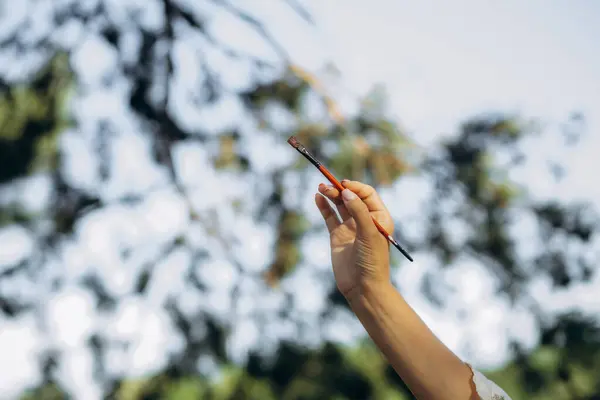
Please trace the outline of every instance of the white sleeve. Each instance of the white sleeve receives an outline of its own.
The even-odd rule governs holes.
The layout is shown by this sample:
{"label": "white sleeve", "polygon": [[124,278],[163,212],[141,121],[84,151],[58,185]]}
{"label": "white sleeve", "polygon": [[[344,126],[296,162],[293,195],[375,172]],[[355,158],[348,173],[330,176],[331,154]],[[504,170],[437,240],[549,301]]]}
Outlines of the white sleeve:
{"label": "white sleeve", "polygon": [[473,373],[473,385],[475,389],[477,394],[481,400],[511,400],[504,390],[503,390],[493,382],[488,379],[481,373],[473,368],[469,365]]}

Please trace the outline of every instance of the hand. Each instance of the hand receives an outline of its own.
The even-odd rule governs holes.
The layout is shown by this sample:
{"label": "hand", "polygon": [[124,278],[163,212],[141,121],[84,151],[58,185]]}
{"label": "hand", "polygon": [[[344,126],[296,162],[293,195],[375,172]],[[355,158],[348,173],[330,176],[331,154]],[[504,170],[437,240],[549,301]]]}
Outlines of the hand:
{"label": "hand", "polygon": [[[392,235],[394,227],[391,216],[374,188],[359,182],[345,180],[341,182],[345,189],[342,193],[332,186],[319,184],[319,192],[315,196],[315,201],[324,219],[330,235],[331,254],[334,275],[339,290],[348,299],[362,292],[366,285],[384,283],[389,283],[390,278],[389,263],[389,243],[386,239],[378,230],[372,220],[372,216]],[[329,198],[336,206],[342,219],[341,223],[328,202],[323,196]]]}

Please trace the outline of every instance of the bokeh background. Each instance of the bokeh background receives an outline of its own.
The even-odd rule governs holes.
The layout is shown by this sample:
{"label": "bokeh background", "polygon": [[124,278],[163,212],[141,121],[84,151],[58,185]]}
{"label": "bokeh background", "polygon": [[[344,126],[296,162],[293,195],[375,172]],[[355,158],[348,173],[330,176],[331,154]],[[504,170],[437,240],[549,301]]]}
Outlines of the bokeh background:
{"label": "bokeh background", "polygon": [[598,152],[600,148],[600,3],[593,1],[453,1],[147,0],[0,1],[0,393],[2,399],[411,399],[410,393],[377,352],[337,292],[330,271],[327,236],[312,197],[323,178],[285,142],[293,133],[341,178],[359,179],[377,187],[394,216],[398,237],[417,260],[412,264],[393,253],[393,281],[417,312],[452,350],[500,384],[515,399],[600,399],[600,316]]}

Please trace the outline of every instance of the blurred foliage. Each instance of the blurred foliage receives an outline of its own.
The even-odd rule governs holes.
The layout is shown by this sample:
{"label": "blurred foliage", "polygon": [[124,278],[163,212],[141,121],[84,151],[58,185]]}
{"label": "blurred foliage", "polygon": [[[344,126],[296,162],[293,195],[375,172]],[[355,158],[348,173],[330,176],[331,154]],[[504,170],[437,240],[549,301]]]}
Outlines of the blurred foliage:
{"label": "blurred foliage", "polygon": [[[509,298],[513,303],[526,302],[540,325],[540,347],[529,354],[515,345],[512,364],[490,375],[516,399],[598,399],[600,387],[595,376],[600,367],[600,339],[592,317],[566,314],[549,319],[527,292],[527,283],[536,276],[548,276],[556,287],[567,287],[590,280],[597,270],[597,260],[575,258],[567,251],[572,243],[588,250],[597,232],[597,214],[586,205],[532,200],[525,189],[508,179],[510,170],[527,160],[519,144],[536,134],[539,128],[516,115],[486,114],[467,119],[456,133],[426,152],[414,145],[407,133],[390,117],[385,90],[377,86],[361,100],[358,111],[343,116],[333,97],[328,96],[324,79],[291,63],[286,51],[253,14],[223,0],[210,0],[205,7],[234,16],[256,32],[279,58],[272,62],[240,51],[212,34],[208,27],[212,14],[203,8],[191,8],[173,0],[161,0],[161,26],[149,26],[142,17],[142,11],[103,2],[61,2],[50,7],[49,30],[28,35],[27,21],[0,40],[0,52],[28,61],[31,55],[45,59],[37,74],[23,73],[18,79],[8,73],[0,79],[0,184],[6,192],[35,172],[45,172],[52,180],[51,198],[42,216],[32,216],[13,202],[0,202],[0,224],[25,226],[36,241],[31,257],[0,271],[0,310],[11,319],[32,311],[43,321],[40,292],[61,290],[61,277],[44,281],[42,271],[75,235],[76,226],[89,216],[116,204],[135,208],[148,194],[138,193],[110,199],[101,195],[106,180],[116,173],[107,144],[111,141],[111,121],[99,121],[92,135],[99,157],[97,187],[86,189],[72,180],[56,136],[68,126],[64,103],[71,82],[82,83],[68,68],[77,46],[61,43],[52,35],[72,23],[83,27],[88,35],[94,35],[120,56],[113,72],[104,79],[106,87],[121,79],[127,81],[127,101],[136,123],[143,127],[157,167],[166,172],[171,186],[189,203],[190,227],[216,240],[209,245],[197,245],[184,235],[167,242],[157,258],[142,265],[133,296],[145,296],[155,279],[154,267],[182,248],[192,255],[185,277],[190,289],[203,293],[208,290],[195,272],[219,256],[242,272],[244,263],[230,246],[234,243],[215,209],[197,209],[172,162],[175,147],[199,145],[210,153],[217,176],[267,184],[267,191],[247,193],[232,202],[219,205],[273,227],[276,239],[268,269],[257,274],[273,287],[291,277],[304,258],[299,243],[315,229],[289,199],[287,183],[292,175],[299,178],[295,190],[303,194],[310,190],[307,178],[318,173],[300,157],[272,171],[259,171],[247,152],[248,141],[260,135],[282,144],[292,133],[341,178],[358,179],[379,187],[392,186],[411,176],[432,183],[432,191],[423,207],[424,237],[409,236],[398,223],[398,235],[411,249],[436,255],[441,268],[448,268],[467,257],[482,263],[499,282],[497,295]],[[185,312],[174,293],[163,305],[185,345],[172,354],[163,371],[142,380],[108,374],[105,362],[107,348],[119,346],[95,331],[86,341],[95,359],[95,376],[109,399],[410,399],[406,388],[370,343],[349,349],[329,342],[314,350],[289,341],[282,342],[273,357],[254,351],[242,365],[232,365],[225,343],[231,328],[223,319],[204,310]],[[208,57],[196,59],[205,75],[201,87],[189,88],[198,98],[196,110],[210,109],[228,94],[239,100],[252,122],[215,133],[183,123],[173,111],[171,88],[177,73],[174,51],[182,31],[195,35],[205,51],[216,51],[232,62],[240,62],[252,69],[252,84],[231,90]],[[22,398],[68,398],[57,382],[60,353],[52,351],[40,361],[43,383]],[[539,230],[540,244],[530,258],[519,255],[513,227],[520,212],[533,216]],[[98,310],[110,314],[125,297],[112,294],[97,275],[86,274],[79,283],[95,297]],[[332,284],[320,321],[347,305]],[[198,360],[207,356],[217,364],[217,378],[198,371]],[[429,300],[441,306],[445,302],[433,286],[424,284],[422,290]],[[16,278],[34,289],[19,294],[9,288]],[[303,325],[292,317],[294,304],[289,300],[281,318]],[[310,25],[310,16],[294,1],[286,2]],[[450,221],[459,222],[466,234],[457,236]],[[260,200],[256,211],[243,201],[251,197]],[[284,115],[289,124],[282,128],[272,114]],[[140,43],[136,49],[127,46],[133,33]],[[318,103],[322,112],[317,118],[308,111]],[[115,18],[119,11],[129,18],[127,26]],[[510,165],[500,164],[498,154],[509,155]],[[131,250],[124,249],[122,258],[127,259]],[[230,296],[236,301],[237,285]]]}
{"label": "blurred foliage", "polygon": [[[55,170],[58,160],[58,145],[57,141],[59,134],[68,127],[69,122],[65,112],[65,102],[69,92],[69,85],[73,78],[68,66],[67,55],[59,53],[54,56],[42,70],[35,74],[26,82],[16,82],[10,86],[0,83],[0,159],[2,163],[0,170],[0,186],[33,173]],[[0,227],[15,222],[24,224],[39,216],[33,215],[23,208],[21,204],[14,202],[0,204]]]}
{"label": "blurred foliage", "polygon": [[298,242],[307,231],[310,226],[308,222],[302,215],[295,211],[290,210],[286,210],[280,214],[277,229],[278,233],[274,260],[266,274],[265,278],[270,285],[274,286],[294,268],[301,261],[301,253],[298,247]]}
{"label": "blurred foliage", "polygon": [[30,391],[22,396],[22,400],[36,400],[40,399],[49,400],[61,400],[69,397],[60,387],[55,384],[47,384],[35,389]]}
{"label": "blurred foliage", "polygon": [[[171,399],[182,400],[195,399],[226,400],[247,399],[251,400],[344,399],[403,400],[415,399],[371,342],[367,342],[349,349],[328,342],[315,351],[300,348],[292,343],[284,343],[274,360],[265,360],[257,354],[251,354],[246,368],[224,367],[217,378],[211,379],[197,375],[180,376],[169,371],[148,378],[127,380],[116,386],[106,398],[117,400]],[[488,377],[496,382],[508,392],[514,400],[536,399],[553,399],[562,400],[581,399],[592,400],[597,398],[599,387],[596,370],[599,366],[600,349],[596,348],[583,357],[593,362],[583,361],[577,354],[570,355],[566,343],[560,346],[544,344],[530,354],[519,354],[514,361],[500,370],[486,373]],[[581,342],[570,335],[579,336],[587,334],[585,327],[581,332],[575,321],[579,318],[571,314],[562,316],[561,330],[577,349]],[[35,394],[26,395],[23,399],[36,398],[52,399],[65,398],[67,394],[57,395],[56,385],[39,388]]]}
{"label": "blurred foliage", "polygon": [[492,372],[487,375],[499,384],[515,398],[530,399],[583,399],[590,400],[597,399],[600,394],[600,386],[597,373],[600,363],[600,329],[594,321],[594,317],[575,313],[560,314],[551,326],[545,328],[542,335],[541,344],[534,352],[527,354],[517,349],[515,361],[501,371]]}
{"label": "blurred foliage", "polygon": [[66,54],[56,54],[47,66],[26,83],[16,83],[12,86],[8,87],[0,85],[0,157],[3,161],[3,167],[0,171],[0,184],[5,183],[42,168],[52,168],[56,166],[57,146],[56,139],[58,134],[68,127],[64,110],[65,98],[68,93],[68,86],[72,79],[68,64],[68,60]]}

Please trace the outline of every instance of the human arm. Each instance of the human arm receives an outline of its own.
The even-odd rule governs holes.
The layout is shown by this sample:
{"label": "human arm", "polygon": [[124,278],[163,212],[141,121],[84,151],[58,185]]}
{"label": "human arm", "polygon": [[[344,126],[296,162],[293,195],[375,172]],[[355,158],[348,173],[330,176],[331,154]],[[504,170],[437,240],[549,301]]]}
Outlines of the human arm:
{"label": "human arm", "polygon": [[343,221],[339,221],[325,199],[317,194],[316,201],[330,233],[333,269],[338,287],[375,343],[417,399],[480,399],[488,400],[510,399],[504,392],[460,359],[436,337],[390,282],[389,269],[389,244],[377,230],[370,218],[374,216],[383,227],[392,233],[393,225],[389,213],[374,189],[359,182],[342,181],[346,189],[342,195],[334,188],[321,185],[318,191],[334,202]]}
{"label": "human arm", "polygon": [[372,339],[395,370],[418,399],[470,399],[473,391],[470,384],[472,372],[468,366],[464,363],[439,340],[413,310],[391,283],[369,284],[347,299],[351,307]]}

